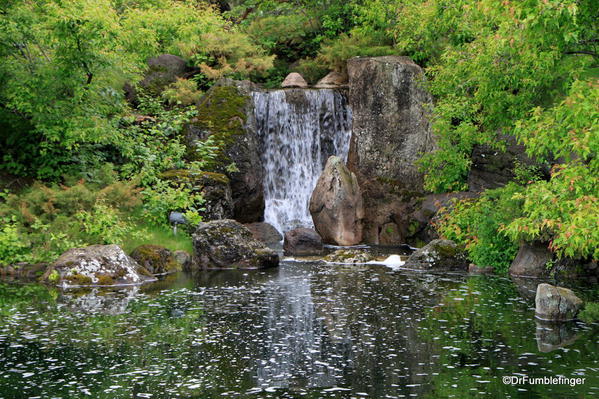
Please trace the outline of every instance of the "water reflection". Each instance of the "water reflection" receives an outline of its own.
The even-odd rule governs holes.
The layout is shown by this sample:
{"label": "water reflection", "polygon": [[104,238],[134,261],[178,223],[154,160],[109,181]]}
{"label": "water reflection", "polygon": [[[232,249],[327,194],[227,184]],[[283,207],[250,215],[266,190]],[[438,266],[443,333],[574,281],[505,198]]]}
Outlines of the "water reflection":
{"label": "water reflection", "polygon": [[[431,274],[392,270],[382,266],[327,265],[320,262],[291,262],[276,270],[207,272],[191,280],[180,274],[138,291],[59,293],[42,287],[28,288],[28,292],[9,286],[0,286],[0,398],[90,396],[97,398],[146,397],[158,398],[275,397],[349,398],[454,397],[583,397],[599,394],[597,326],[576,323],[548,326],[536,322],[530,299],[524,299],[510,279],[454,274]],[[500,377],[519,373],[535,376],[585,376],[588,382],[582,386],[506,386]]]}

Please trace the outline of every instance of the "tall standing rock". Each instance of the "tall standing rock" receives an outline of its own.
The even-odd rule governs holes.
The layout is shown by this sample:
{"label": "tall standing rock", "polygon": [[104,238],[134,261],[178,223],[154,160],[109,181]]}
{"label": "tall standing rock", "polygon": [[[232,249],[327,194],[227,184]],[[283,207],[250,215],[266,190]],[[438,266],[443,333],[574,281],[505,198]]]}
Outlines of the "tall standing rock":
{"label": "tall standing rock", "polygon": [[558,321],[565,321],[574,319],[583,303],[581,299],[576,296],[570,289],[550,285],[550,284],[543,283],[538,285],[536,293],[535,304],[535,309],[536,317],[543,320]]}
{"label": "tall standing rock", "polygon": [[[349,101],[353,115],[352,138],[348,160],[348,167],[358,178],[364,198],[364,240],[369,243],[379,243],[387,225],[399,222],[407,211],[408,205],[412,199],[423,193],[423,176],[418,170],[416,163],[424,153],[434,150],[435,144],[429,121],[429,112],[432,101],[430,94],[423,88],[424,75],[422,69],[409,58],[396,56],[384,57],[358,57],[350,59],[347,64],[349,79]],[[398,231],[408,231],[408,220],[405,225],[398,224]]]}
{"label": "tall standing rock", "polygon": [[[188,154],[191,159],[199,158],[196,148],[197,143],[211,137],[219,143],[223,149],[220,159],[219,171],[226,174],[229,179],[233,204],[233,218],[243,223],[249,223],[262,221],[264,216],[264,171],[260,157],[260,142],[256,132],[256,125],[251,97],[251,92],[257,88],[249,81],[235,81],[228,79],[223,79],[210,89],[201,100],[198,106],[198,114],[187,127],[185,134],[189,150]],[[226,168],[234,163],[235,168]]]}
{"label": "tall standing rock", "polygon": [[354,245],[362,242],[362,220],[364,213],[362,196],[356,176],[348,170],[339,157],[333,156],[328,159],[324,170],[317,183],[310,200],[310,212],[316,229],[325,243],[342,245]]}

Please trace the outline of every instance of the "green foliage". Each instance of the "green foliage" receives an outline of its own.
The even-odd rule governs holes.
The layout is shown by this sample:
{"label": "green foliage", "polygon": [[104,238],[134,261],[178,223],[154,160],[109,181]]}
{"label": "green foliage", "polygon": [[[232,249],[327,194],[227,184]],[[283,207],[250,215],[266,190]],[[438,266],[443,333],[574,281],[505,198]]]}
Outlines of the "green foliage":
{"label": "green foliage", "polygon": [[3,265],[11,263],[25,262],[29,260],[29,244],[19,233],[15,218],[4,217],[0,219],[2,226],[0,229],[0,265]]}
{"label": "green foliage", "polygon": [[501,232],[502,227],[520,215],[521,200],[515,198],[516,194],[522,192],[523,188],[512,183],[503,188],[485,191],[479,198],[456,201],[447,209],[441,211],[441,216],[435,226],[441,235],[445,238],[453,240],[459,244],[465,245],[470,260],[480,267],[493,266],[498,273],[506,273],[517,252],[518,246],[506,234]]}
{"label": "green foliage", "polygon": [[550,247],[559,257],[588,258],[599,259],[599,233],[597,222],[599,211],[599,161],[597,157],[599,150],[599,111],[596,106],[599,101],[599,83],[595,80],[588,82],[577,81],[573,84],[569,94],[561,103],[547,110],[535,109],[530,119],[519,123],[516,132],[524,141],[530,154],[543,158],[558,157],[562,162],[553,166],[550,181],[537,181],[527,186],[525,191],[516,197],[523,201],[523,215],[505,227],[505,232],[515,240],[541,240],[550,242]]}
{"label": "green foliage", "polygon": [[201,91],[197,89],[197,84],[192,80],[182,79],[178,78],[176,82],[167,87],[162,94],[162,96],[170,105],[188,106],[192,105],[199,101],[200,96],[203,95]]}
{"label": "green foliage", "polygon": [[167,216],[170,211],[179,211],[184,213],[186,218],[191,224],[195,225],[201,221],[199,213],[202,209],[200,207],[203,202],[201,195],[192,191],[192,189],[182,184],[175,186],[168,182],[164,181],[158,181],[153,187],[147,188],[141,192],[144,198],[144,202],[142,214],[145,221],[152,225],[159,226],[168,226],[168,220]]}
{"label": "green foliage", "polygon": [[599,322],[599,302],[591,302],[586,304],[583,310],[579,313],[578,318],[588,323]]}

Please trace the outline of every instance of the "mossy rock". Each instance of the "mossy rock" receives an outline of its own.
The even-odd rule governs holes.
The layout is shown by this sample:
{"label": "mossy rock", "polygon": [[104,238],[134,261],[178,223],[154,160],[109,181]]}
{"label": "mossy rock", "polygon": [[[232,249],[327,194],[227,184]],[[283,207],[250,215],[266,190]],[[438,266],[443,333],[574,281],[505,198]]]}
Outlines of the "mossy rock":
{"label": "mossy rock", "polygon": [[406,268],[429,270],[468,270],[469,263],[464,249],[451,240],[444,240],[438,239],[432,241],[423,247],[415,251],[406,262],[404,266]]}
{"label": "mossy rock", "polygon": [[340,249],[326,256],[324,260],[331,263],[356,264],[366,263],[376,259],[373,255],[365,251],[352,249]]}
{"label": "mossy rock", "polygon": [[210,136],[215,141],[221,151],[220,156],[220,162],[226,162],[227,158],[225,154],[226,149],[236,141],[237,137],[244,135],[246,131],[244,127],[247,119],[247,109],[249,97],[241,92],[236,87],[230,86],[217,86],[210,89],[200,101],[197,116],[191,121],[187,130],[188,152],[188,157],[192,160],[199,160],[200,156],[195,148],[195,144],[199,140],[205,140]]}
{"label": "mossy rock", "polygon": [[143,267],[153,275],[173,273],[180,270],[182,265],[178,262],[172,252],[166,248],[158,245],[146,244],[138,247],[129,255]]}

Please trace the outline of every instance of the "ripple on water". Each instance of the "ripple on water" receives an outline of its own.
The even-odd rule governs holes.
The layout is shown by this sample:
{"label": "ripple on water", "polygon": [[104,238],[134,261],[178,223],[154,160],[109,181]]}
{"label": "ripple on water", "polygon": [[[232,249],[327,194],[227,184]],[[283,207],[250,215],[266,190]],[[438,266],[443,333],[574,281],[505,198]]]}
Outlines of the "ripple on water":
{"label": "ripple on water", "polygon": [[[143,290],[70,292],[61,294],[42,288],[26,299],[16,300],[14,288],[3,287],[0,332],[0,397],[90,397],[109,398],[131,397],[174,398],[227,396],[276,398],[293,397],[335,398],[340,397],[462,397],[484,394],[488,397],[519,397],[522,388],[535,397],[576,397],[597,395],[599,361],[597,355],[597,327],[574,323],[568,327],[568,343],[559,342],[563,330],[538,330],[529,299],[522,298],[509,280],[499,278],[425,274],[390,270],[383,267],[326,266],[316,262],[284,263],[277,271],[232,273],[210,280],[209,276],[187,284],[188,288],[157,291]],[[531,376],[585,376],[589,381],[580,387],[554,386],[504,386],[500,377],[519,373]]]}

